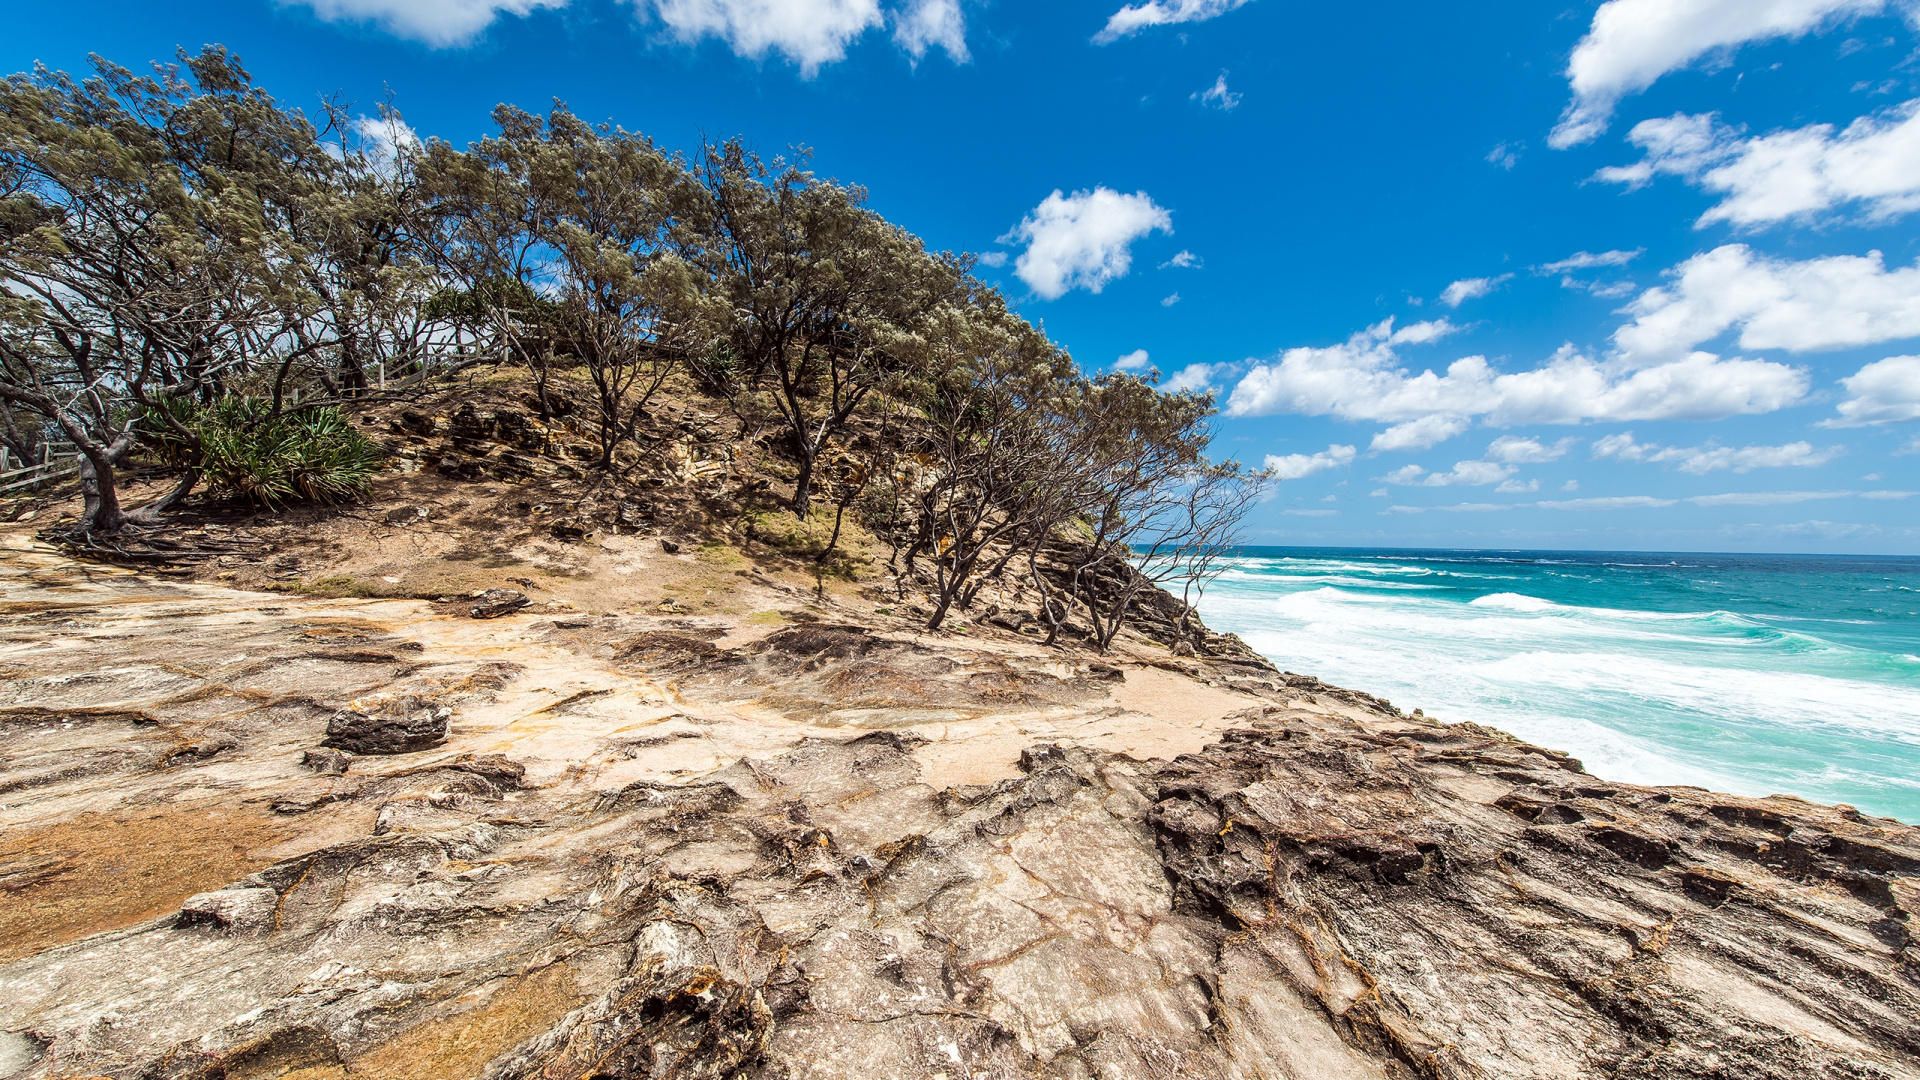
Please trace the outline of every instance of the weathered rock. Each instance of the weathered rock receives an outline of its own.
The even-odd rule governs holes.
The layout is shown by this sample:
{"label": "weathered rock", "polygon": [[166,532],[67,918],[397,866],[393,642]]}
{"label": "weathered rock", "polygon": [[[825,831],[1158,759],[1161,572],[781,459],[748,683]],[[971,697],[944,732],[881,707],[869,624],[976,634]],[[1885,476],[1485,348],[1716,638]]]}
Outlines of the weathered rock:
{"label": "weathered rock", "polygon": [[354,754],[343,750],[327,747],[309,749],[303,752],[301,763],[308,768],[321,775],[343,775],[348,771]]}
{"label": "weathered rock", "polygon": [[[0,1074],[24,1077],[577,1079],[629,1077],[1271,1080],[1568,1077],[1577,1080],[1887,1080],[1920,1076],[1919,830],[1837,807],[1603,782],[1565,756],[1483,728],[1399,717],[1373,698],[1213,657],[1174,661],[1158,648],[1089,663],[1002,639],[932,647],[909,631],[856,626],[850,613],[775,630],[711,615],[600,617],[560,633],[552,622],[409,624],[430,645],[403,661],[353,661],[315,638],[367,647],[399,604],[255,597],[199,587],[77,576],[62,609],[35,602],[1,613],[0,783],[4,783],[0,1008]],[[351,779],[290,768],[330,719],[309,701],[348,697],[365,720],[459,705],[464,722],[442,754],[356,761]],[[1219,702],[1219,712],[1139,727],[1140,691]],[[1116,751],[1177,726],[1187,754],[1146,762]],[[186,768],[154,766],[215,731],[241,744]],[[93,651],[45,649],[46,626],[112,641],[111,669]],[[171,878],[219,858],[218,877]],[[117,888],[117,906],[70,912]]]}
{"label": "weathered rock", "polygon": [[477,619],[489,619],[505,615],[526,607],[532,602],[525,593],[514,590],[495,588],[486,590],[483,594],[476,598],[470,609],[470,616]]}
{"label": "weathered rock", "polygon": [[326,746],[356,754],[379,755],[403,754],[428,749],[445,741],[450,729],[451,707],[410,694],[402,694],[380,698],[340,710],[328,720]]}
{"label": "weathered rock", "polygon": [[238,933],[255,933],[271,929],[279,902],[279,893],[270,888],[230,888],[194,895],[183,902],[175,925],[180,927],[207,926]]}
{"label": "weathered rock", "polygon": [[671,540],[663,539],[659,542],[663,552],[670,555],[679,553],[681,549],[681,545]]}

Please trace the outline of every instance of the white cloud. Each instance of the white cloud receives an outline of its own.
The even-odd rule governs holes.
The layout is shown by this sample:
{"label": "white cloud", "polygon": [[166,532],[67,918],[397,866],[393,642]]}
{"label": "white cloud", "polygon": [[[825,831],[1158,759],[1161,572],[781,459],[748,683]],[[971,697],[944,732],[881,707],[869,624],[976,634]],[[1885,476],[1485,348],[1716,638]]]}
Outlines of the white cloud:
{"label": "white cloud", "polygon": [[1038,296],[1052,301],[1075,287],[1099,293],[1108,282],[1127,275],[1131,266],[1130,244],[1156,231],[1172,233],[1171,213],[1155,204],[1143,190],[1129,196],[1103,187],[1066,196],[1056,189],[1002,240],[1022,240],[1028,245],[1016,262],[1016,273]]}
{"label": "white cloud", "polygon": [[1800,351],[1872,344],[1920,335],[1920,265],[1888,271],[1878,250],[1863,256],[1829,256],[1800,261],[1770,258],[1741,244],[1731,244],[1694,256],[1667,273],[1671,284],[1647,290],[1626,308],[1635,320],[1615,332],[1614,341],[1625,356],[1640,361],[1674,356],[1738,326],[1740,348],[1773,348]]}
{"label": "white cloud", "polygon": [[1195,363],[1186,366],[1175,373],[1161,384],[1161,390],[1169,392],[1196,391],[1210,389],[1215,378],[1231,373],[1238,365]]}
{"label": "white cloud", "polygon": [[1163,25],[1208,20],[1236,9],[1252,0],[1150,0],[1146,3],[1123,7],[1112,15],[1105,26],[1092,40],[1098,44],[1106,44],[1149,27]]}
{"label": "white cloud", "polygon": [[1886,220],[1920,208],[1920,98],[1872,116],[1858,118],[1836,135],[1832,124],[1818,124],[1753,138],[1740,138],[1740,130],[1720,124],[1715,114],[1674,116],[1639,123],[1628,138],[1646,151],[1643,161],[1630,166],[1601,169],[1596,178],[1638,187],[1660,173],[1678,176],[1727,197],[1698,218],[1697,227],[1716,222],[1752,227],[1790,220],[1811,220],[1849,204],[1860,204],[1867,219]]}
{"label": "white cloud", "polygon": [[1204,259],[1189,250],[1183,249],[1167,260],[1159,265],[1159,269],[1176,268],[1189,268],[1198,269],[1204,265]]}
{"label": "white cloud", "polygon": [[1231,111],[1242,101],[1243,94],[1230,91],[1226,79],[1227,72],[1223,71],[1217,78],[1215,84],[1208,88],[1190,95],[1190,99],[1199,101],[1203,106],[1215,107],[1223,111]]}
{"label": "white cloud", "polygon": [[1387,514],[1403,514],[1410,515],[1428,512],[1460,512],[1473,513],[1506,510],[1527,504],[1497,503],[1460,503],[1446,506],[1416,506],[1392,505],[1380,513]]}
{"label": "white cloud", "polygon": [[1145,369],[1149,363],[1149,352],[1143,348],[1133,351],[1118,358],[1113,366],[1116,370],[1135,371]]}
{"label": "white cloud", "polygon": [[1546,509],[1582,511],[1598,511],[1649,508],[1661,508],[1675,505],[1677,500],[1643,496],[1620,496],[1616,497],[1598,497],[1570,500],[1543,500],[1534,505]]}
{"label": "white cloud", "polygon": [[1169,308],[1179,303],[1181,299],[1180,295],[1177,291],[1164,298],[1160,301],[1161,306]]}
{"label": "white cloud", "polygon": [[1540,482],[1537,478],[1523,482],[1516,478],[1504,481],[1495,488],[1496,493],[1512,494],[1517,493],[1530,493],[1539,491]]}
{"label": "white cloud", "polygon": [[1433,487],[1454,486],[1483,486],[1499,483],[1507,479],[1517,471],[1515,466],[1481,460],[1457,461],[1451,471],[1443,473],[1429,473],[1418,465],[1407,465],[1381,478],[1391,484]]}
{"label": "white cloud", "polygon": [[1311,455],[1296,453],[1283,456],[1269,455],[1265,458],[1264,467],[1282,480],[1299,479],[1325,470],[1348,465],[1355,459],[1357,452],[1355,446],[1330,444],[1327,450]]}
{"label": "white cloud", "polygon": [[1725,506],[1729,505],[1750,506],[1783,505],[1809,501],[1853,497],[1858,493],[1851,491],[1823,491],[1801,492],[1753,492],[1720,494],[1690,497],[1685,501],[1701,506]]}
{"label": "white cloud", "polygon": [[1323,517],[1338,516],[1340,512],[1336,510],[1326,509],[1289,509],[1281,511],[1282,515],[1304,517]]}
{"label": "white cloud", "polygon": [[1509,463],[1542,463],[1554,461],[1563,456],[1575,440],[1571,437],[1563,438],[1551,446],[1545,445],[1535,438],[1524,438],[1516,436],[1502,436],[1492,442],[1484,456],[1487,460]]}
{"label": "white cloud", "polygon": [[1573,96],[1548,142],[1559,149],[1589,141],[1605,131],[1619,100],[1646,89],[1665,74],[1685,67],[1701,57],[1734,49],[1743,44],[1783,37],[1796,38],[1832,23],[1885,11],[1888,0],[1609,0],[1597,9],[1588,33],[1574,49],[1566,70]]}
{"label": "white cloud", "polygon": [[929,49],[935,46],[942,48],[955,63],[966,63],[971,59],[965,38],[966,26],[959,0],[912,0],[906,7],[893,13],[894,41],[917,60],[923,57]]}
{"label": "white cloud", "polygon": [[401,148],[415,149],[421,146],[421,141],[416,131],[408,125],[396,114],[378,117],[362,116],[356,121],[355,126],[368,155],[378,161],[390,161],[396,156]]}
{"label": "white cloud", "polygon": [[1920,355],[1890,357],[1867,364],[1853,375],[1840,379],[1849,396],[1836,407],[1840,417],[1826,422],[1825,426],[1854,426],[1920,419]]}
{"label": "white cloud", "polygon": [[1450,307],[1457,308],[1465,301],[1487,295],[1497,286],[1512,278],[1512,273],[1495,277],[1485,277],[1456,280],[1444,288],[1439,300]]}
{"label": "white cloud", "polygon": [[1575,479],[1570,479],[1561,485],[1560,490],[1564,492],[1574,492],[1580,489],[1579,481]]}
{"label": "white cloud", "polygon": [[1427,449],[1462,433],[1472,425],[1467,417],[1434,414],[1395,425],[1375,435],[1369,447],[1370,452],[1379,453]]}
{"label": "white cloud", "polygon": [[1497,145],[1487,154],[1485,160],[1499,168],[1510,171],[1518,162],[1520,146],[1511,146],[1504,142]]}
{"label": "white cloud", "polygon": [[1564,259],[1544,264],[1538,267],[1539,272],[1546,274],[1561,274],[1576,270],[1624,267],[1645,252],[1644,247],[1631,251],[1613,250],[1597,253],[1590,253],[1582,250]]}
{"label": "white cloud", "polygon": [[799,66],[803,78],[811,78],[822,65],[843,59],[847,45],[884,21],[878,0],[643,0],[681,42],[692,43],[708,37],[724,40],[737,55],[758,60],[777,51]]}
{"label": "white cloud", "polygon": [[463,45],[471,42],[501,14],[524,16],[539,8],[565,7],[567,0],[299,0],[312,8],[318,19],[335,22],[372,22],[393,35],[440,48]]}
{"label": "white cloud", "polygon": [[1496,426],[1530,423],[1576,423],[1584,420],[1709,419],[1774,411],[1800,399],[1808,389],[1805,373],[1781,364],[1695,353],[1676,361],[1635,370],[1619,363],[1598,363],[1565,346],[1540,368],[1509,374],[1499,373],[1480,355],[1455,360],[1441,375],[1430,369],[1414,374],[1401,365],[1394,345],[1438,337],[1437,324],[1415,324],[1395,333],[1390,318],[1333,347],[1288,349],[1273,361],[1255,364],[1233,390],[1224,410],[1233,417],[1291,413],[1397,424],[1439,416],[1462,419],[1479,417]]}
{"label": "white cloud", "polygon": [[1650,463],[1673,463],[1683,472],[1698,475],[1728,469],[1744,474],[1756,468],[1815,467],[1825,464],[1846,453],[1841,445],[1818,449],[1805,441],[1776,446],[1753,445],[1737,448],[1709,444],[1691,447],[1676,447],[1636,443],[1630,431],[1596,440],[1592,457]]}
{"label": "white cloud", "polygon": [[982,265],[995,268],[1003,267],[1008,260],[1008,253],[995,251],[981,254],[977,256],[978,262]]}

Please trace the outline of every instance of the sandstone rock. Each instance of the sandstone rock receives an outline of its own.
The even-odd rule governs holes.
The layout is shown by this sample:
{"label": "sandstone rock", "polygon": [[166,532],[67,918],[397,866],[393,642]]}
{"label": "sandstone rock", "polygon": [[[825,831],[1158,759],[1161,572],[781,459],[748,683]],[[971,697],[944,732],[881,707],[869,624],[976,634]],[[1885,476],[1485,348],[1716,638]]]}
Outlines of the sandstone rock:
{"label": "sandstone rock", "polygon": [[411,694],[403,694],[340,710],[329,719],[325,746],[358,754],[385,755],[408,753],[428,749],[446,740],[450,729],[451,708]]}
{"label": "sandstone rock", "polygon": [[487,590],[477,597],[470,609],[470,616],[477,619],[489,619],[508,614],[528,606],[531,602],[530,598],[524,593],[514,590],[496,588]]}
{"label": "sandstone rock", "polygon": [[175,924],[180,927],[209,926],[236,933],[255,933],[271,929],[280,896],[273,888],[231,888],[224,890],[197,894],[183,902]]}
{"label": "sandstone rock", "polygon": [[347,772],[354,755],[344,750],[323,747],[310,749],[303,752],[301,762],[305,766],[315,772],[324,775],[342,775]]}

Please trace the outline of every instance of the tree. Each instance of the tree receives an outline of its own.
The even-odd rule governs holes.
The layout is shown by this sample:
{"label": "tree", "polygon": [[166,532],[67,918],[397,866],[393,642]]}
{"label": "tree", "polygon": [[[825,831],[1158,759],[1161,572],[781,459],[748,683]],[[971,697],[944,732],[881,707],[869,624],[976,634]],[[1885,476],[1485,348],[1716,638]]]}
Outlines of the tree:
{"label": "tree", "polygon": [[41,69],[0,82],[0,183],[5,184],[0,233],[0,399],[51,421],[81,451],[84,506],[80,534],[115,533],[128,522],[117,496],[114,470],[133,444],[134,403],[199,391],[246,361],[252,333],[272,306],[258,285],[286,257],[265,225],[257,190],[200,152],[211,127],[225,125],[228,146],[252,145],[260,118],[279,113],[226,52],[213,48],[144,79],[97,60],[95,77],[82,81]]}
{"label": "tree", "polygon": [[923,420],[917,442],[933,474],[919,492],[920,534],[908,556],[909,565],[919,550],[928,548],[935,568],[936,602],[926,627],[937,630],[956,602],[969,607],[978,588],[983,560],[998,548],[1005,562],[1025,534],[1049,521],[1057,499],[1057,466],[1071,441],[1070,414],[1061,404],[1073,394],[1078,376],[1070,358],[1023,320],[1007,311],[997,292],[976,286],[967,303],[943,306],[929,322],[934,363],[911,385]]}
{"label": "tree", "polygon": [[697,261],[712,294],[702,309],[708,322],[710,381],[725,393],[744,423],[770,419],[785,430],[799,465],[789,509],[803,519],[809,511],[816,468],[826,450],[876,389],[913,366],[926,350],[925,321],[938,305],[953,298],[965,267],[954,258],[931,256],[915,236],[864,208],[864,191],[818,178],[778,159],[765,164],[735,141],[705,148],[697,171],[706,196],[700,210]]}

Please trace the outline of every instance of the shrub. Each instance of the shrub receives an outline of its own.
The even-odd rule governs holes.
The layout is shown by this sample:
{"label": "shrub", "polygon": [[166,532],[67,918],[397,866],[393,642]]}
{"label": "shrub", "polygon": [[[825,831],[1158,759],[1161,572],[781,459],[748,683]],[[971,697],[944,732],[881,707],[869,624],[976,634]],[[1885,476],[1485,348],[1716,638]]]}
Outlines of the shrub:
{"label": "shrub", "polygon": [[192,464],[210,488],[267,508],[295,500],[334,504],[363,497],[382,457],[379,447],[354,428],[339,408],[317,406],[273,417],[267,401],[230,395],[209,406],[183,401],[168,401],[164,407],[180,424],[193,432],[199,444],[197,460],[193,460],[191,445],[176,432],[151,415],[141,426],[142,441],[162,460]]}

